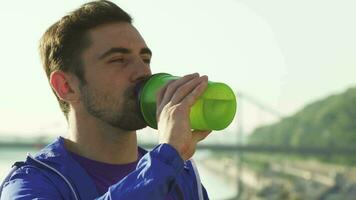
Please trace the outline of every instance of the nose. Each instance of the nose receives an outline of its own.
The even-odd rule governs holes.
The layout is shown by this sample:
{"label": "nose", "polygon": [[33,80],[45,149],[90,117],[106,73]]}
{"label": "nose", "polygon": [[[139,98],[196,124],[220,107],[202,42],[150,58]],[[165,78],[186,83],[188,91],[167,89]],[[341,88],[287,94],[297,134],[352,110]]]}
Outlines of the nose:
{"label": "nose", "polygon": [[134,71],[131,76],[131,81],[135,83],[139,82],[143,80],[152,75],[152,73],[149,64],[145,63],[141,58],[138,58],[133,67],[134,69]]}

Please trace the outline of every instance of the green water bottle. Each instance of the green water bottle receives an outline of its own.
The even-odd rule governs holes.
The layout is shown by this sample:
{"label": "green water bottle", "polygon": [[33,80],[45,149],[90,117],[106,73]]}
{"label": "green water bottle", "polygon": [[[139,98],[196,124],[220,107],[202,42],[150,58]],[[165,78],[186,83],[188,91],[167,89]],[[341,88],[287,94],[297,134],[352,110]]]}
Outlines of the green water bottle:
{"label": "green water bottle", "polygon": [[[208,81],[208,86],[202,95],[191,108],[190,119],[191,128],[195,130],[221,130],[227,127],[231,123],[235,116],[237,104],[235,95],[233,91],[230,87],[223,83],[214,82]],[[140,85],[138,89],[138,95],[139,103],[142,115],[148,126],[157,130],[156,109],[156,94],[169,80],[176,80],[180,78],[166,73],[159,73],[153,75]]]}

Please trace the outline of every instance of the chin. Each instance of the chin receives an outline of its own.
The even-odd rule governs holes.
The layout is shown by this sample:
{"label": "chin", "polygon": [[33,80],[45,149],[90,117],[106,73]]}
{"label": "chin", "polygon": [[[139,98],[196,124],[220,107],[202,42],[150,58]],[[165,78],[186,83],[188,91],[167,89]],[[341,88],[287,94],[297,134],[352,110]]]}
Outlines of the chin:
{"label": "chin", "polygon": [[147,127],[147,125],[143,125],[145,126],[133,126],[135,127],[131,126],[127,126],[123,127],[121,126],[120,128],[127,131],[135,131],[140,130]]}
{"label": "chin", "polygon": [[146,127],[147,127],[147,125],[143,118],[140,116],[134,116],[126,115],[125,117],[121,117],[111,124],[112,125],[121,129],[129,131],[134,131],[142,129]]}
{"label": "chin", "polygon": [[117,111],[117,113],[122,113],[115,117],[116,119],[114,123],[116,127],[118,127],[124,130],[133,131],[142,129],[148,126],[144,119],[142,115],[139,107],[136,100],[134,99],[130,99],[132,100],[127,101],[120,111]]}

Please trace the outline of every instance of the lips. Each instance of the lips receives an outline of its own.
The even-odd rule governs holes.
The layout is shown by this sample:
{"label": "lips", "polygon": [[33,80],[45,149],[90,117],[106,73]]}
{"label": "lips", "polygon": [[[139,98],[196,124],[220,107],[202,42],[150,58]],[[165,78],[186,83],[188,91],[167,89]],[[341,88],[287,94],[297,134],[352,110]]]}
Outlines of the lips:
{"label": "lips", "polygon": [[134,108],[140,110],[139,103],[138,93],[137,86],[131,86],[127,88],[125,94],[126,99],[127,97],[127,101],[129,101],[133,103],[134,101],[134,104],[136,108]]}
{"label": "lips", "polygon": [[143,87],[149,78],[149,77],[145,79],[142,79],[144,80],[138,82],[135,86],[135,95],[139,101],[139,99],[140,95],[142,87]]}

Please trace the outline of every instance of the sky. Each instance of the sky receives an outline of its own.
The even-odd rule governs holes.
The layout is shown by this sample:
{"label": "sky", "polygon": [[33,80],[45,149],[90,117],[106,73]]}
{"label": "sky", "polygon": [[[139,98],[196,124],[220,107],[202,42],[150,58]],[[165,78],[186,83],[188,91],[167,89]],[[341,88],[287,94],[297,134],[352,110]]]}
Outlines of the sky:
{"label": "sky", "polygon": [[[153,52],[151,67],[154,73],[165,72],[180,76],[195,72],[208,75],[211,81],[224,82],[233,88],[241,99],[237,116],[239,125],[233,123],[228,130],[235,131],[237,126],[243,125],[245,131],[250,132],[257,126],[274,122],[279,119],[258,108],[252,103],[244,99],[244,95],[250,97],[285,116],[291,115],[311,102],[345,91],[348,87],[356,87],[356,28],[355,24],[356,14],[356,1],[337,0],[300,0],[296,1],[286,0],[227,0],[223,1],[211,0],[181,0],[177,1],[161,0],[142,1],[136,0],[115,1],[134,18],[134,25],[138,29]],[[29,136],[42,134],[51,135],[62,134],[66,129],[66,122],[52,93],[39,59],[38,48],[39,39],[48,27],[68,13],[87,1],[61,1],[57,0],[15,1],[0,0],[0,135]]]}

